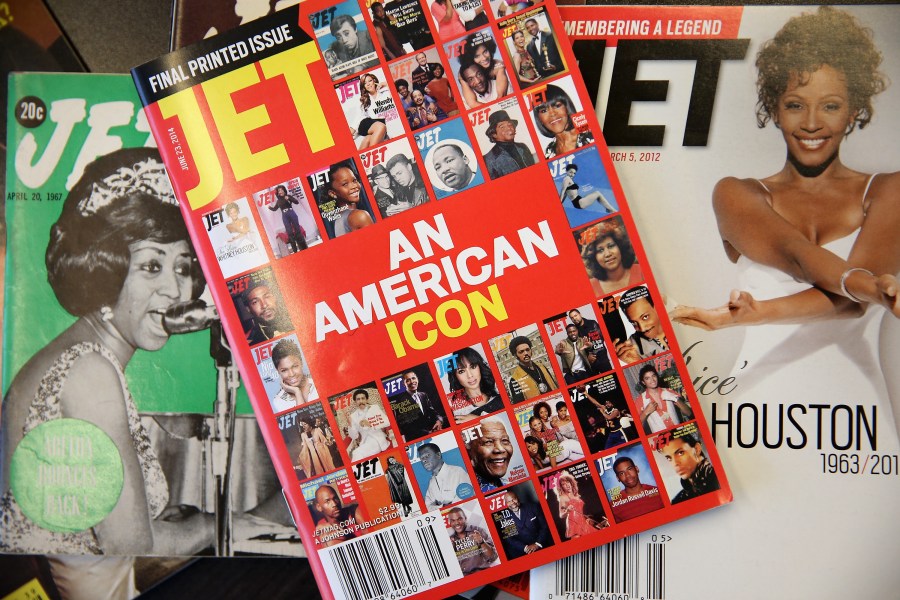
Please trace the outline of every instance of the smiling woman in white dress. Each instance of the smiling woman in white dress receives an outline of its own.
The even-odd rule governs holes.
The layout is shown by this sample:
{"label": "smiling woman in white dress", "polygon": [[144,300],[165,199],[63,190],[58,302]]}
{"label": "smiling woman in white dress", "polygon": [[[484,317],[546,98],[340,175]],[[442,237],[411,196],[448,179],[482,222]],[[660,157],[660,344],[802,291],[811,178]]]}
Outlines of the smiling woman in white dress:
{"label": "smiling woman in white dress", "polygon": [[[877,349],[864,330],[877,328],[884,317],[884,330],[895,330],[900,311],[898,273],[900,265],[900,173],[865,174],[845,166],[839,154],[841,143],[854,129],[866,127],[873,115],[872,98],[886,88],[886,79],[878,70],[882,57],[871,38],[871,33],[845,12],[824,6],[816,13],[793,18],[762,49],[757,57],[758,122],[761,127],[771,120],[783,135],[788,157],[779,172],[761,179],[722,178],[713,192],[713,206],[727,256],[739,267],[741,291],[733,291],[727,304],[711,310],[679,305],[672,314],[679,322],[712,330],[737,325],[770,325],[760,337],[748,332],[741,358],[767,377],[784,368],[795,374],[800,372],[797,361],[813,357],[819,368],[837,356],[846,367],[834,373],[844,389],[856,389],[859,396],[888,397]],[[745,391],[764,379],[745,376]],[[809,384],[827,391],[829,376]]]}
{"label": "smiling woman in white dress", "polygon": [[[898,527],[884,516],[900,490],[897,478],[856,477],[854,482],[823,472],[824,454],[841,444],[854,406],[872,420],[877,410],[877,451],[896,453],[897,439],[890,420],[889,378],[897,376],[898,338],[900,309],[897,276],[900,264],[900,173],[866,173],[847,167],[839,153],[844,137],[872,120],[874,97],[886,88],[886,78],[879,71],[882,58],[868,30],[846,11],[826,7],[790,19],[757,55],[758,125],[772,121],[783,137],[787,159],[777,172],[761,179],[725,177],[714,187],[713,206],[725,252],[738,269],[740,290],[732,291],[727,304],[710,310],[678,305],[671,314],[679,322],[708,329],[748,325],[733,376],[739,378],[739,390],[713,404],[720,410],[756,405],[765,422],[751,418],[760,438],[749,446],[719,444],[735,496],[742,498],[731,518],[727,542],[708,567],[725,571],[750,555],[778,548],[778,557],[791,556],[792,561],[764,560],[764,568],[782,597],[804,595],[810,580],[827,571],[889,573]],[[889,575],[835,586],[831,595],[887,588]],[[758,569],[730,569],[735,588],[751,589]],[[861,539],[854,551],[835,555],[835,545]],[[751,425],[736,428],[739,444],[750,439]],[[860,443],[864,449],[870,443],[862,430]],[[818,433],[816,407],[821,407]]]}

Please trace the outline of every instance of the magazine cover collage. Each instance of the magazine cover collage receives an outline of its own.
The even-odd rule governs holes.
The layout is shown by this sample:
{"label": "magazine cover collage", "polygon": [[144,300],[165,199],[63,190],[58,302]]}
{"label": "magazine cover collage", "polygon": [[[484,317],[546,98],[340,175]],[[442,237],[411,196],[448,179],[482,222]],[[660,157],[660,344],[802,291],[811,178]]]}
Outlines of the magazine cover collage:
{"label": "magazine cover collage", "polygon": [[[137,68],[132,72],[183,208],[295,518],[337,593],[352,596],[354,584],[373,575],[351,555],[376,552],[372,543],[393,548],[413,566],[409,575],[379,583],[391,592],[397,584],[434,586],[476,575],[485,582],[730,499],[695,397],[681,383],[687,373],[617,181],[552,6],[477,5],[446,1],[415,11],[399,3],[306,3]],[[686,496],[660,460],[676,439],[711,468],[707,485]],[[213,237],[211,222],[228,232]],[[235,137],[227,121],[245,133]]]}

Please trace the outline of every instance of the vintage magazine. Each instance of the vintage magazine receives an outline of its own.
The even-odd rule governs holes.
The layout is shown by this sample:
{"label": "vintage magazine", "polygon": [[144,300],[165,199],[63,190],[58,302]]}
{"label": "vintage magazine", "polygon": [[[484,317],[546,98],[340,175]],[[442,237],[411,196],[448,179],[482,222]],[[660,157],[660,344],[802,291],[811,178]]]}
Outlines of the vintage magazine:
{"label": "vintage magazine", "polygon": [[[808,53],[819,53],[812,64],[835,64],[847,73],[849,88],[879,90],[882,79],[870,71],[875,65],[891,84],[871,99],[871,122],[844,137],[838,161],[856,172],[853,190],[827,209],[828,195],[816,194],[802,234],[823,236],[823,248],[843,260],[852,246],[849,264],[896,272],[898,255],[893,232],[865,260],[866,232],[898,216],[897,192],[885,193],[900,156],[897,137],[900,96],[900,8],[893,6],[841,6],[820,14],[817,6],[689,7],[564,7],[561,11],[623,185],[672,315],[689,315],[687,307],[725,307],[733,289],[750,293],[757,300],[773,299],[810,288],[778,270],[741,257],[734,265],[726,255],[712,198],[718,182],[729,176],[770,187],[776,210],[797,222],[775,175],[785,166],[785,147],[803,157],[791,140],[801,140],[814,153],[827,138],[832,155],[847,125],[824,125],[822,115],[796,130],[784,125],[790,110],[803,111],[812,101],[787,95],[780,131],[773,124],[757,127],[757,57],[763,45],[783,29],[802,40],[801,48],[776,44],[788,66]],[[896,597],[900,575],[893,564],[900,524],[889,516],[900,493],[897,429],[898,320],[880,306],[869,306],[863,317],[741,326],[709,331],[679,322],[674,329],[735,493],[733,506],[651,531],[609,556],[636,557],[641,573],[612,573],[593,556],[533,572],[532,598],[564,597],[567,592],[620,593],[651,598]],[[821,230],[821,210],[839,211],[851,217],[836,231]],[[821,115],[840,110],[843,94],[817,101]],[[838,277],[848,265],[839,263],[832,297],[841,302]],[[739,309],[712,312],[740,321]],[[747,217],[739,226],[752,229],[759,222]],[[659,465],[667,490],[671,473]],[[866,190],[868,174],[879,173]]]}
{"label": "vintage magazine", "polygon": [[[302,555],[280,487],[245,395],[217,395],[217,388],[237,390],[236,372],[226,381],[227,345],[218,343],[222,334],[207,321],[184,321],[173,336],[159,330],[162,309],[177,300],[169,290],[138,285],[110,265],[113,257],[151,279],[165,266],[123,243],[123,236],[167,237],[180,230],[180,245],[189,252],[189,241],[177,210],[169,210],[168,223],[153,212],[166,204],[154,198],[135,223],[99,221],[120,199],[137,190],[175,202],[131,78],[124,75],[16,73],[9,79],[7,216],[10,228],[3,344],[2,474],[3,503],[0,542],[3,552],[75,554],[187,555],[201,552],[225,555],[241,552]],[[116,507],[149,491],[148,480],[134,480],[123,467],[138,448],[149,469],[160,469],[162,479],[152,480],[163,530],[141,537],[141,514],[136,510],[120,517]],[[224,231],[229,217],[209,226],[221,256],[248,265],[259,264],[255,256],[264,249],[260,239]],[[99,293],[105,294],[110,320],[95,319],[95,311],[84,305]],[[124,446],[112,440],[127,425]],[[247,199],[235,199],[240,209],[248,215]],[[104,374],[125,378],[103,385]],[[71,272],[84,275],[72,283]]]}
{"label": "vintage magazine", "polygon": [[[169,172],[291,509],[325,597],[352,598],[422,593],[452,594],[728,501],[730,490],[705,433],[694,442],[710,458],[714,484],[680,504],[658,471],[653,440],[683,424],[705,432],[701,411],[689,387],[669,387],[687,377],[648,264],[607,153],[552,5],[538,5],[457,35],[446,34],[399,70],[380,51],[366,6],[351,2],[307,2],[135,68],[132,73]],[[248,200],[267,189],[288,232],[311,213],[322,241],[282,252],[262,235],[267,260],[258,265],[255,252],[222,252],[207,226],[224,218],[258,232],[269,208]],[[659,371],[648,406],[667,415],[662,429],[637,429],[635,396],[626,390],[619,405],[607,405],[602,390],[576,407],[574,386],[602,380],[601,388],[624,384],[627,369]],[[605,258],[611,276],[585,264],[595,263],[612,235],[622,243],[621,259]],[[453,116],[438,103],[452,94],[458,101]],[[569,220],[580,209],[593,211],[594,219]],[[633,509],[629,519],[615,517],[619,504]],[[529,80],[524,89],[512,75],[515,67]],[[617,483],[601,484],[605,472],[613,472]],[[641,511],[650,495],[660,504]]]}

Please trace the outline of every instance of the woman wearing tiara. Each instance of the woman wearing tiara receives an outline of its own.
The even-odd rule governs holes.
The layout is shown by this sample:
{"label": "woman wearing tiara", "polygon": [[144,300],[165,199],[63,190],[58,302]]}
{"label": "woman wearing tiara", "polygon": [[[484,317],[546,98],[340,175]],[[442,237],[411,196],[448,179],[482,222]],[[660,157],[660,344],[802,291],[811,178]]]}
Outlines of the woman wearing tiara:
{"label": "woman wearing tiara", "polygon": [[[159,351],[170,339],[162,318],[169,307],[197,297],[206,286],[166,173],[155,149],[119,149],[90,163],[66,197],[59,219],[51,230],[46,254],[47,276],[58,302],[77,320],[32,357],[16,375],[3,402],[3,488],[0,500],[0,552],[44,554],[115,555],[132,554],[190,555],[214,543],[213,515],[168,505],[169,496],[166,478],[143,425],[125,378],[125,368],[137,351]],[[10,486],[10,459],[23,437],[42,425],[68,418],[64,427],[79,420],[110,439],[122,468],[123,484],[115,504],[94,526],[76,532],[45,528],[27,516]],[[121,561],[115,573],[116,559],[89,565],[59,557],[51,561],[54,572],[65,573],[71,569],[103,573],[111,589],[119,581],[133,581],[130,559]]]}

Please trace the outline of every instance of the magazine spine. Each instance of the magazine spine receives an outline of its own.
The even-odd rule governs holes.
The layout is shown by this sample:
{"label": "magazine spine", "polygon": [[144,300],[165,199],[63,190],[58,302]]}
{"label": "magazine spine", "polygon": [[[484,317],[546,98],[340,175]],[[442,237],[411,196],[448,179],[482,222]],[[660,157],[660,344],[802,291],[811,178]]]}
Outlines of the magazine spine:
{"label": "magazine spine", "polygon": [[[14,350],[12,342],[17,338],[13,333],[16,321],[12,318],[13,308],[9,302],[3,302],[2,354],[3,371],[2,380],[4,393],[11,380],[12,374],[8,372],[11,362],[10,358]],[[3,165],[6,173],[11,172],[14,166],[17,128],[7,127],[7,139],[2,141],[6,144],[6,164]],[[9,253],[4,250],[4,278],[3,282],[4,298],[8,297],[4,290],[11,282],[10,274],[16,271],[15,261],[18,256],[14,253]],[[15,98],[19,97],[18,86],[22,74],[10,73],[8,80],[8,98]],[[7,240],[13,224],[9,219],[10,209],[11,204],[4,201],[4,222]],[[11,107],[3,107],[9,115],[14,111]],[[2,473],[0,473],[0,484],[2,484]],[[5,458],[0,455],[0,462]],[[19,212],[15,211],[14,215],[18,216]],[[2,453],[2,445],[0,445],[0,453]],[[0,420],[0,426],[4,422]]]}

